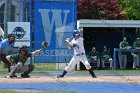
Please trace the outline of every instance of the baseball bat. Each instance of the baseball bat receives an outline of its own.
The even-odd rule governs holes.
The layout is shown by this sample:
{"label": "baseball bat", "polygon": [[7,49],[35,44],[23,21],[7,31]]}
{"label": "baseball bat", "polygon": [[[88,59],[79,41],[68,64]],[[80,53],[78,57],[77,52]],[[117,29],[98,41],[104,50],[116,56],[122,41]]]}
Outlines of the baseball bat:
{"label": "baseball bat", "polygon": [[67,67],[68,65],[67,60],[65,56],[64,58],[66,65]]}

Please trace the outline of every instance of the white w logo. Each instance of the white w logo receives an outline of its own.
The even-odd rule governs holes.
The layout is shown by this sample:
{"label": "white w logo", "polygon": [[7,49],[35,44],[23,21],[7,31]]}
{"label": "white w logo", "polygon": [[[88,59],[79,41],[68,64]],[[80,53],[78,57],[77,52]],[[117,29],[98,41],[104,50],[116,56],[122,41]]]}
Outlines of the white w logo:
{"label": "white w logo", "polygon": [[[47,41],[48,41],[49,46],[50,44],[51,38],[53,30],[55,30],[57,36],[56,40],[58,40],[58,46],[56,46],[60,48],[62,45],[63,35],[65,30],[67,15],[68,17],[68,13],[70,13],[70,10],[63,10],[51,9],[53,10],[49,9],[39,9],[39,11],[41,14],[42,20],[44,31],[45,36],[46,40]],[[62,16],[63,14],[63,18],[62,20]],[[63,33],[60,33],[61,32]]]}

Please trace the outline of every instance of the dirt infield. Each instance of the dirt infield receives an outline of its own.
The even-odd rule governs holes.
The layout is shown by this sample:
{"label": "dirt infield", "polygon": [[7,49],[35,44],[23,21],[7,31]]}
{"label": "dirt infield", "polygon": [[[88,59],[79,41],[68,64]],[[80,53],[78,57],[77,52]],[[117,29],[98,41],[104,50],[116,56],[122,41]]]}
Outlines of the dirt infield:
{"label": "dirt infield", "polygon": [[62,83],[71,82],[108,82],[123,83],[136,84],[140,84],[140,76],[99,76],[96,78],[92,78],[89,76],[83,76],[85,77],[81,76],[67,76],[63,78],[57,78],[54,76],[33,76],[29,78],[18,78],[8,79],[4,77],[0,77],[0,83],[40,83],[55,82],[64,82]]}

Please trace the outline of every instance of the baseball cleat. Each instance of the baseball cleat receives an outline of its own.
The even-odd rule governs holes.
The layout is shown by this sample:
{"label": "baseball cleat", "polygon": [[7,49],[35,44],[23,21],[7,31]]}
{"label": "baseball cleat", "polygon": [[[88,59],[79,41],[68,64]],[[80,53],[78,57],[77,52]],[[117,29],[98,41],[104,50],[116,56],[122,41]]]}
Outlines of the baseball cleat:
{"label": "baseball cleat", "polygon": [[27,74],[21,74],[21,77],[24,78],[29,78],[31,77]]}
{"label": "baseball cleat", "polygon": [[59,75],[58,74],[57,78],[63,78],[65,76]]}
{"label": "baseball cleat", "polygon": [[94,75],[93,77],[92,75],[92,78],[96,78],[98,77]]}
{"label": "baseball cleat", "polygon": [[11,76],[16,77],[18,76],[15,74]]}
{"label": "baseball cleat", "polygon": [[9,75],[6,77],[9,79],[14,77],[10,75]]}

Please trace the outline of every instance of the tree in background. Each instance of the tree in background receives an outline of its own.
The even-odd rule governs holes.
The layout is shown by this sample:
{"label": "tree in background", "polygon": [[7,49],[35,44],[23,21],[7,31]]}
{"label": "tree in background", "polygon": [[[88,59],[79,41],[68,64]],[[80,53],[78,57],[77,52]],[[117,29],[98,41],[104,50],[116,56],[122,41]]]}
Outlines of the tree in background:
{"label": "tree in background", "polygon": [[129,21],[130,20],[140,20],[140,0],[120,0],[120,3],[119,3],[123,8],[124,6],[124,12],[128,14]]}
{"label": "tree in background", "polygon": [[119,4],[118,6],[119,0],[78,0],[78,19],[100,19],[113,20],[117,20],[121,19],[119,20],[127,19],[127,13],[126,15],[123,11],[123,9]]}

